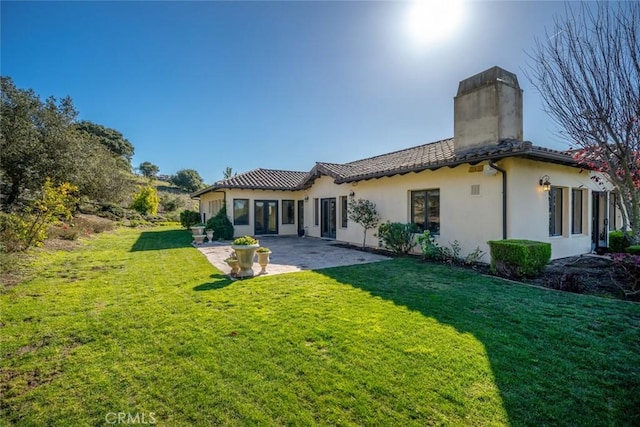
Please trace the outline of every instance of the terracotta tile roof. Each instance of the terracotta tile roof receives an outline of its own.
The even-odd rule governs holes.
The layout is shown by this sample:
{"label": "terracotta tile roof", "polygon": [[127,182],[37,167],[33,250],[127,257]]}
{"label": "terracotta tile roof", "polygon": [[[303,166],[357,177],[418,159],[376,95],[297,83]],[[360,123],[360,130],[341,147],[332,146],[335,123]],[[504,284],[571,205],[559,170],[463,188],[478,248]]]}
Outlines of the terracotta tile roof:
{"label": "terracotta tile roof", "polygon": [[504,140],[496,144],[483,146],[459,152],[455,151],[453,138],[451,138],[376,156],[343,164],[318,162],[310,172],[304,172],[264,169],[257,169],[237,175],[231,178],[217,182],[212,186],[191,195],[195,197],[217,189],[234,188],[275,190],[298,190],[310,187],[321,174],[330,176],[338,183],[351,182],[431,169],[433,170],[447,166],[452,167],[465,163],[475,164],[487,160],[498,160],[502,158],[514,156],[573,166],[579,166],[570,153],[534,146],[528,141]]}
{"label": "terracotta tile roof", "polygon": [[307,172],[266,169],[259,168],[247,172],[241,173],[230,178],[218,181],[209,187],[192,194],[192,198],[213,190],[237,188],[246,189],[279,190],[292,190],[298,188],[308,176]]}

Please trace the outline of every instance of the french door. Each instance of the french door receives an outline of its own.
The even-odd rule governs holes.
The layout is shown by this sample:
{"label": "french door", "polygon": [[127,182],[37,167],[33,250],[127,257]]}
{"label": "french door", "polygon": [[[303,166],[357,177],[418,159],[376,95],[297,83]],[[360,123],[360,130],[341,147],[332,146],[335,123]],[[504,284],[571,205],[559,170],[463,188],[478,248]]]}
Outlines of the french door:
{"label": "french door", "polygon": [[278,234],[278,201],[274,200],[254,200],[254,235]]}
{"label": "french door", "polygon": [[336,239],[336,220],[337,219],[336,212],[336,198],[326,198],[321,200],[321,237]]}

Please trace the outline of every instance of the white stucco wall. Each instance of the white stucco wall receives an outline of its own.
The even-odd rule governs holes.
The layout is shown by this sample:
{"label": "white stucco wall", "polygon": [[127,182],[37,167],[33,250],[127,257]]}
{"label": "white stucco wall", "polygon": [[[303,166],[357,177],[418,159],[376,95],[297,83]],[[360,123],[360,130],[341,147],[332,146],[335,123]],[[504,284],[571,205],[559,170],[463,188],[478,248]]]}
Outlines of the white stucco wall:
{"label": "white stucco wall", "polygon": [[[324,176],[317,178],[309,189],[294,192],[234,189],[205,194],[200,197],[200,210],[210,218],[213,213],[207,212],[208,201],[226,198],[228,216],[233,224],[233,199],[249,199],[249,225],[235,225],[235,235],[254,235],[254,200],[278,200],[278,230],[280,235],[296,235],[298,228],[298,201],[304,201],[304,224],[308,236],[321,237],[321,221],[314,223],[314,204],[316,199],[336,198],[336,240],[357,244],[362,244],[363,228],[349,220],[346,228],[342,228],[340,196],[348,196],[353,191],[356,197],[370,200],[376,204],[382,222],[411,222],[410,191],[440,189],[440,235],[436,238],[440,244],[447,246],[456,240],[460,243],[463,257],[477,247],[488,253],[487,241],[502,239],[502,174],[484,175],[481,164],[477,169],[465,164],[454,168],[447,168],[337,185],[332,177]],[[592,246],[592,192],[606,190],[590,178],[591,173],[570,167],[516,158],[507,158],[496,163],[508,173],[508,205],[507,238],[528,239],[552,243],[552,259],[591,252]],[[538,184],[542,175],[548,175],[553,187],[563,187],[563,235],[555,237],[549,237],[549,194]],[[571,228],[571,188],[580,188],[583,193],[583,228],[581,233],[573,234]],[[295,200],[295,224],[282,224],[282,200]],[[367,235],[367,246],[377,246],[376,230],[370,230]],[[471,195],[471,185],[480,185],[480,195]],[[487,253],[482,261],[490,261]]]}
{"label": "white stucco wall", "polygon": [[[208,201],[216,199],[224,199],[226,194],[226,202],[227,214],[232,224],[234,223],[233,210],[233,199],[249,199],[249,225],[234,225],[235,231],[235,236],[250,235],[255,235],[254,200],[274,200],[278,202],[278,233],[281,235],[297,235],[297,201],[303,197],[302,192],[253,190],[228,189],[215,192],[206,193],[200,196],[200,213],[207,212],[208,205]],[[282,224],[282,200],[294,200],[295,204],[295,217],[294,224]],[[211,218],[211,214],[207,213],[207,218]]]}
{"label": "white stucco wall", "polygon": [[[516,239],[528,239],[552,243],[552,259],[587,253],[591,251],[592,213],[592,191],[603,191],[609,188],[604,188],[590,178],[592,172],[584,171],[576,168],[516,158],[508,158],[499,162],[508,173],[508,206],[509,212],[508,237]],[[539,184],[539,180],[544,175],[548,175],[553,187],[561,187],[563,191],[563,215],[562,228],[563,232],[561,236],[549,236],[549,194]],[[573,234],[571,228],[572,209],[571,198],[571,189],[583,189],[583,226],[582,233]]]}
{"label": "white stucco wall", "polygon": [[224,201],[224,192],[217,191],[215,192],[209,192],[204,194],[200,196],[199,209],[201,217],[204,221],[206,221],[216,215],[217,213],[216,207],[221,207],[221,205]]}
{"label": "white stucco wall", "polygon": [[[332,178],[324,176],[318,179],[308,191],[309,198],[306,219],[310,236],[320,237],[320,227],[313,225],[313,199],[336,197],[339,204],[339,196],[348,196],[352,190],[357,198],[367,199],[375,203],[382,222],[410,222],[410,193],[417,190],[440,189],[440,216],[441,230],[437,240],[444,246],[455,240],[460,242],[463,254],[471,253],[478,245],[484,252],[489,251],[485,241],[502,238],[501,201],[501,179],[499,175],[486,176],[479,172],[469,172],[469,165],[462,165],[455,168],[444,168],[433,171],[425,171],[359,182],[355,184],[334,184]],[[363,238],[363,230],[361,226],[349,221],[347,228],[340,228],[340,212],[338,212],[337,240],[361,245]],[[367,246],[377,246],[376,230],[370,230],[367,237]],[[472,184],[480,185],[480,196],[471,196]]]}

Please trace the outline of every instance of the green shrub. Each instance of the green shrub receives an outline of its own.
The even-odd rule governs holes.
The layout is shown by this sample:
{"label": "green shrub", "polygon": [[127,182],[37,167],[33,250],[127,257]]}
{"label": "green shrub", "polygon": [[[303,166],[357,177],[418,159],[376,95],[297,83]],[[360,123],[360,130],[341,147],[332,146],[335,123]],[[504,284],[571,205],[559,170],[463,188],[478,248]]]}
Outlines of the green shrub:
{"label": "green shrub", "polygon": [[379,244],[384,247],[398,254],[407,254],[415,247],[416,243],[413,238],[413,233],[418,231],[415,224],[407,223],[391,223],[387,222],[380,225],[378,231]]}
{"label": "green shrub", "polygon": [[235,239],[232,244],[235,245],[253,245],[258,244],[258,240],[250,236],[245,235],[245,236],[240,237]]}
{"label": "green shrub", "polygon": [[140,186],[139,192],[134,195],[133,200],[131,207],[142,215],[157,215],[160,200],[156,189],[149,185],[145,186]]}
{"label": "green shrub", "polygon": [[119,220],[125,218],[125,210],[120,206],[112,203],[108,203],[100,206],[100,210],[95,213],[98,215],[112,219],[117,219]]}
{"label": "green shrub", "polygon": [[172,197],[168,195],[160,197],[160,206],[163,212],[167,213],[168,212],[172,212],[184,207],[184,201],[178,197]]}
{"label": "green shrub", "polygon": [[633,245],[628,247],[626,252],[630,254],[636,255],[640,255],[640,245]]}
{"label": "green shrub", "polygon": [[38,198],[31,201],[27,207],[21,212],[14,212],[0,215],[0,240],[3,244],[4,250],[8,252],[14,252],[23,251],[32,246],[41,246],[47,237],[47,230],[51,224],[61,218],[70,219],[78,201],[76,194],[78,190],[76,186],[68,183],[63,183],[55,186],[48,177],[43,186],[41,193]]}
{"label": "green shrub", "polygon": [[30,245],[39,246],[43,243],[47,236],[45,227],[34,228],[35,218],[33,215],[22,213],[0,213],[0,241],[3,245],[4,251],[9,252],[18,252],[26,250]]}
{"label": "green shrub", "polygon": [[492,272],[509,277],[535,277],[541,273],[550,260],[551,254],[551,244],[542,242],[527,240],[501,240],[499,241],[489,241],[491,260],[491,268]]}
{"label": "green shrub", "polygon": [[629,237],[631,236],[631,232],[627,231],[626,234],[619,230],[617,231],[613,231],[609,233],[609,251],[613,253],[624,253],[631,243]]}
{"label": "green shrub", "polygon": [[215,216],[209,219],[206,224],[207,229],[213,230],[216,239],[229,240],[233,238],[234,233],[234,229],[233,225],[229,219],[227,215],[226,205],[224,203],[222,207]]}
{"label": "green shrub", "polygon": [[185,210],[180,213],[180,222],[183,227],[188,228],[200,222],[200,213],[195,211]]}
{"label": "green shrub", "polygon": [[439,259],[440,255],[440,248],[436,241],[434,237],[429,230],[425,230],[422,234],[417,236],[417,241],[421,248],[422,254],[425,259]]}

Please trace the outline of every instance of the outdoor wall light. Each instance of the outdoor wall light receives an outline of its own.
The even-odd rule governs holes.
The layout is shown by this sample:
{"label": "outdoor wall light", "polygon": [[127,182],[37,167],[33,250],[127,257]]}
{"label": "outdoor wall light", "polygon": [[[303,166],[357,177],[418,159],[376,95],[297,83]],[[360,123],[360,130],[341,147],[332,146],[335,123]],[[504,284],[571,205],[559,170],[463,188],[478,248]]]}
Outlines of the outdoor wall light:
{"label": "outdoor wall light", "polygon": [[354,190],[350,191],[349,195],[350,197],[354,197],[355,195],[354,191],[352,191]]}
{"label": "outdoor wall light", "polygon": [[541,177],[539,181],[539,185],[543,187],[543,191],[550,191],[551,187],[550,178],[548,175],[545,175]]}
{"label": "outdoor wall light", "polygon": [[307,194],[304,198],[304,201],[307,202],[309,201],[309,197]]}

